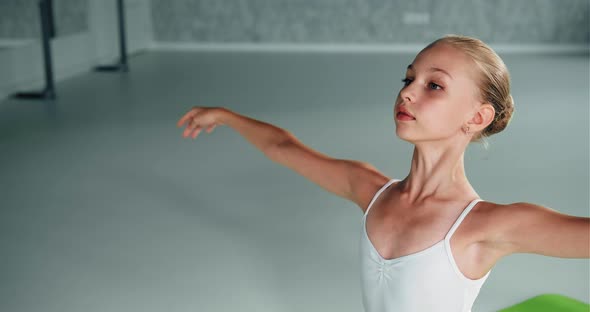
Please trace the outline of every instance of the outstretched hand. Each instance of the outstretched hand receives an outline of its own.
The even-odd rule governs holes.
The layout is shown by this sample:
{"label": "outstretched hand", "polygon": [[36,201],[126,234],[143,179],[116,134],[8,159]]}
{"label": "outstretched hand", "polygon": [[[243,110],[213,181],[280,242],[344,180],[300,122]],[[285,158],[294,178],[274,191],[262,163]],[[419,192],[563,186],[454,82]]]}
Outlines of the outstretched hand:
{"label": "outstretched hand", "polygon": [[177,124],[178,127],[182,127],[186,123],[188,123],[186,128],[183,133],[183,137],[192,136],[193,139],[195,139],[204,127],[208,133],[211,133],[217,125],[223,125],[220,120],[221,115],[224,113],[225,109],[220,107],[201,107],[195,106],[180,119]]}

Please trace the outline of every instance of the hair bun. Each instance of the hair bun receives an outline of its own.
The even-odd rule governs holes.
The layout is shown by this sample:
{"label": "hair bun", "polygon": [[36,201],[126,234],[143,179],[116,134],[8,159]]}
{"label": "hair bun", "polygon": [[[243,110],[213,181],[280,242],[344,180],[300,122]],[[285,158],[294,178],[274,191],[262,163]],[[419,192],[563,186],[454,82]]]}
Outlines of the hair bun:
{"label": "hair bun", "polygon": [[484,132],[485,136],[489,136],[502,131],[506,128],[512,119],[514,111],[514,101],[512,95],[509,94],[502,105],[498,106],[503,107],[502,111],[497,112],[493,122],[488,126]]}

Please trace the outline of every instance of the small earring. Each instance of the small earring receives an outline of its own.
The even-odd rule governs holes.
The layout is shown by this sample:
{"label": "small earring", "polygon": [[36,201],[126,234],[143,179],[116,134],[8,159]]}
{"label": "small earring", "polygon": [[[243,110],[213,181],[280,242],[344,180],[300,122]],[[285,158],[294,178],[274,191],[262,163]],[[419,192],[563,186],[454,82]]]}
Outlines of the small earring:
{"label": "small earring", "polygon": [[465,130],[465,128],[462,130],[466,133],[464,134],[469,134],[469,126],[467,126]]}

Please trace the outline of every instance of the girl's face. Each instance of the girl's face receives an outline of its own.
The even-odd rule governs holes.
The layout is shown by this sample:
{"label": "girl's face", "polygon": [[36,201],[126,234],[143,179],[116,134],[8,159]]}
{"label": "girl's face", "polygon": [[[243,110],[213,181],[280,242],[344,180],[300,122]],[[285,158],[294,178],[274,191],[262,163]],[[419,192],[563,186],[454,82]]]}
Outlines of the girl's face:
{"label": "girl's face", "polygon": [[[410,142],[443,140],[465,135],[461,128],[470,120],[477,109],[476,105],[479,101],[478,90],[475,81],[475,64],[469,57],[458,50],[448,45],[439,43],[418,54],[412,63],[408,67],[402,87],[395,103],[394,116],[396,127],[396,133],[400,138]],[[401,106],[416,119],[410,120],[399,119],[398,113]]]}

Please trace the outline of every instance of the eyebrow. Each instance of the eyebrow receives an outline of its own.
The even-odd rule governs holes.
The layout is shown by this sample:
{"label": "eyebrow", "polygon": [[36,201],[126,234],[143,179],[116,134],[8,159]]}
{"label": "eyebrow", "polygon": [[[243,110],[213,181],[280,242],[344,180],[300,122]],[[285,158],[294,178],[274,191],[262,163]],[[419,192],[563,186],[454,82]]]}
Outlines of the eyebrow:
{"label": "eyebrow", "polygon": [[[452,79],[454,78],[448,73],[448,72],[444,70],[439,68],[432,67],[428,70],[431,71],[435,71],[433,72],[439,71],[447,75]],[[414,70],[413,66],[412,65],[411,63],[410,65],[408,65],[407,69],[411,69]]]}

